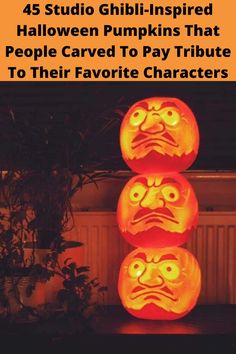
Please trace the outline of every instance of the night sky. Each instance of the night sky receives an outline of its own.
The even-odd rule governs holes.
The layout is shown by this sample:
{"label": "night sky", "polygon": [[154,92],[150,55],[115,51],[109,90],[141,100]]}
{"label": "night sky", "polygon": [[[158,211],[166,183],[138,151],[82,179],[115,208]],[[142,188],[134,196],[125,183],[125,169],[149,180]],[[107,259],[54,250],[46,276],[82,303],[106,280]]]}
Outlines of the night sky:
{"label": "night sky", "polygon": [[123,82],[93,82],[89,83],[67,82],[54,83],[50,82],[7,83],[1,82],[0,87],[0,168],[14,168],[23,166],[29,168],[48,168],[57,166],[68,167],[85,166],[91,169],[128,169],[122,160],[119,145],[119,131],[120,123],[124,114],[132,104],[141,99],[154,96],[162,96],[177,97],[188,104],[196,116],[199,126],[201,138],[199,156],[190,169],[227,170],[236,170],[236,82]]}

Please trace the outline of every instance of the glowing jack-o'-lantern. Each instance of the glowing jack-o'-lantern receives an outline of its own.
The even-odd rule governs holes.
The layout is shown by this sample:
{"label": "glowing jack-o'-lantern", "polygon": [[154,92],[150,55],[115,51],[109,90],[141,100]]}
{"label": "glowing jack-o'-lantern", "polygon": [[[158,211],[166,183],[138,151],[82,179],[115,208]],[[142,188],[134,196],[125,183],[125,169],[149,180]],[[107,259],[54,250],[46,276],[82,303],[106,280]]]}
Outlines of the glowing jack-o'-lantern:
{"label": "glowing jack-o'-lantern", "polygon": [[186,242],[190,234],[197,224],[198,218],[198,203],[193,190],[186,178],[181,175],[177,174],[153,175],[139,175],[132,178],[124,187],[119,199],[117,211],[117,218],[119,227],[122,234],[127,241],[134,246],[139,247],[160,247],[177,246]]}
{"label": "glowing jack-o'-lantern", "polygon": [[156,248],[139,248],[130,253],[124,260],[120,269],[118,288],[119,294],[122,302],[127,311],[136,317],[146,319],[158,319],[162,320],[167,319],[177,319],[186,315],[195,305],[200,292],[201,276],[199,265],[193,255],[185,249],[176,247],[154,249]]}
{"label": "glowing jack-o'-lantern", "polygon": [[199,132],[195,118],[189,107],[183,102],[177,98],[155,97],[142,100],[134,104],[129,110],[125,116],[120,129],[120,142],[123,159],[132,170],[138,173],[180,172],[188,168],[194,161],[198,152],[199,142]]}

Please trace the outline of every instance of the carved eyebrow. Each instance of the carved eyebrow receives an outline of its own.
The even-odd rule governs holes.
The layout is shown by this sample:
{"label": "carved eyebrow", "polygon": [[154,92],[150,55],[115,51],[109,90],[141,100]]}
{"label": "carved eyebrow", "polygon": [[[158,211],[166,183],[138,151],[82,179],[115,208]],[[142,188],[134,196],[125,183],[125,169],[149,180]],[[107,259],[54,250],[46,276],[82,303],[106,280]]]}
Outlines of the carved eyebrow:
{"label": "carved eyebrow", "polygon": [[148,110],[148,104],[145,102],[139,102],[135,108],[134,107],[134,111],[139,108],[142,108],[146,110],[147,112]]}
{"label": "carved eyebrow", "polygon": [[167,254],[162,256],[161,256],[158,262],[158,263],[165,260],[177,260],[176,256],[175,256],[172,254]]}
{"label": "carved eyebrow", "polygon": [[173,102],[165,102],[163,103],[162,103],[159,109],[160,110],[167,107],[173,107],[177,108],[177,105]]}
{"label": "carved eyebrow", "polygon": [[138,177],[135,181],[136,184],[137,182],[143,184],[145,186],[147,186],[147,179],[144,177]]}
{"label": "carved eyebrow", "polygon": [[147,261],[147,259],[145,253],[139,252],[141,253],[136,254],[134,257],[134,258],[138,258],[144,260],[146,263]]}
{"label": "carved eyebrow", "polygon": [[[180,186],[181,186],[180,181],[179,183],[176,179],[169,177],[165,177],[167,178],[163,178],[163,179],[158,187],[164,184],[170,184],[170,183],[179,185]],[[146,187],[148,187],[147,180],[145,177],[138,177],[135,181],[136,184],[137,182],[142,184]]]}
{"label": "carved eyebrow", "polygon": [[[165,260],[177,260],[176,256],[172,254],[165,254],[167,255],[162,255],[158,261],[157,263],[161,262]],[[148,262],[146,256],[146,254],[141,252],[139,253],[138,253],[133,257],[136,258],[141,259],[145,261],[147,264]]]}

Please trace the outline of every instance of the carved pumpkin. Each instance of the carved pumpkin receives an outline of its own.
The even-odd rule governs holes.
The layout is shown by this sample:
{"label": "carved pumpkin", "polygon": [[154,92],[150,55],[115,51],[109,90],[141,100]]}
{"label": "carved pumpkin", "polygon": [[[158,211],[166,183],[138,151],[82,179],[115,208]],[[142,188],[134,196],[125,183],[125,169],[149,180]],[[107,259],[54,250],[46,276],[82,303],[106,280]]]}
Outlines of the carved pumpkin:
{"label": "carved pumpkin", "polygon": [[193,190],[186,178],[181,175],[177,174],[153,175],[138,175],[129,180],[123,189],[118,202],[117,215],[118,224],[123,237],[132,245],[138,247],[160,247],[177,246],[186,242],[191,232],[196,226],[198,219],[198,203]]}
{"label": "carved pumpkin", "polygon": [[176,247],[170,247],[168,248],[150,249],[139,248],[130,253],[124,260],[121,266],[119,275],[118,288],[119,294],[124,307],[130,313],[136,317],[145,319],[166,320],[178,319],[186,315],[195,305],[200,292],[201,280],[201,275],[199,265],[193,255],[185,249]]}
{"label": "carved pumpkin", "polygon": [[199,142],[199,132],[195,118],[189,107],[179,99],[162,97],[155,97],[142,100],[134,104],[129,110],[125,116],[120,129],[120,142],[123,159],[132,170],[138,173],[178,172],[187,169],[194,161],[198,152]]}

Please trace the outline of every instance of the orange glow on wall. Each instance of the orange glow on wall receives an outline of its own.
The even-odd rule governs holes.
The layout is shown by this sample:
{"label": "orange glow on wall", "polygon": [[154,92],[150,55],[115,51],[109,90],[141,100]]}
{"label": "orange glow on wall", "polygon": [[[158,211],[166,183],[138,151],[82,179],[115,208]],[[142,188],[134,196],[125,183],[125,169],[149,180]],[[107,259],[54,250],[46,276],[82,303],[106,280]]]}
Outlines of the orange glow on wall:
{"label": "orange glow on wall", "polygon": [[118,224],[123,237],[132,245],[138,247],[160,247],[177,246],[186,242],[190,234],[197,224],[198,220],[198,203],[193,190],[186,178],[181,175],[177,174],[153,175],[138,175],[129,180],[123,189],[118,202],[117,215]]}
{"label": "orange glow on wall", "polygon": [[197,124],[194,115],[188,106],[183,102],[177,98],[157,97],[142,100],[134,104],[128,111],[123,120],[120,131],[120,143],[123,159],[132,170],[139,173],[179,172],[188,168],[194,161],[198,153],[199,141],[199,133]]}
{"label": "orange glow on wall", "polygon": [[199,266],[197,261],[191,253],[185,249],[177,247],[168,247],[166,248],[138,248],[131,252],[124,260],[120,269],[118,288],[119,294],[123,305],[127,311],[136,317],[145,319],[168,320],[178,319],[186,315],[195,305],[200,292],[201,280],[201,275]]}

